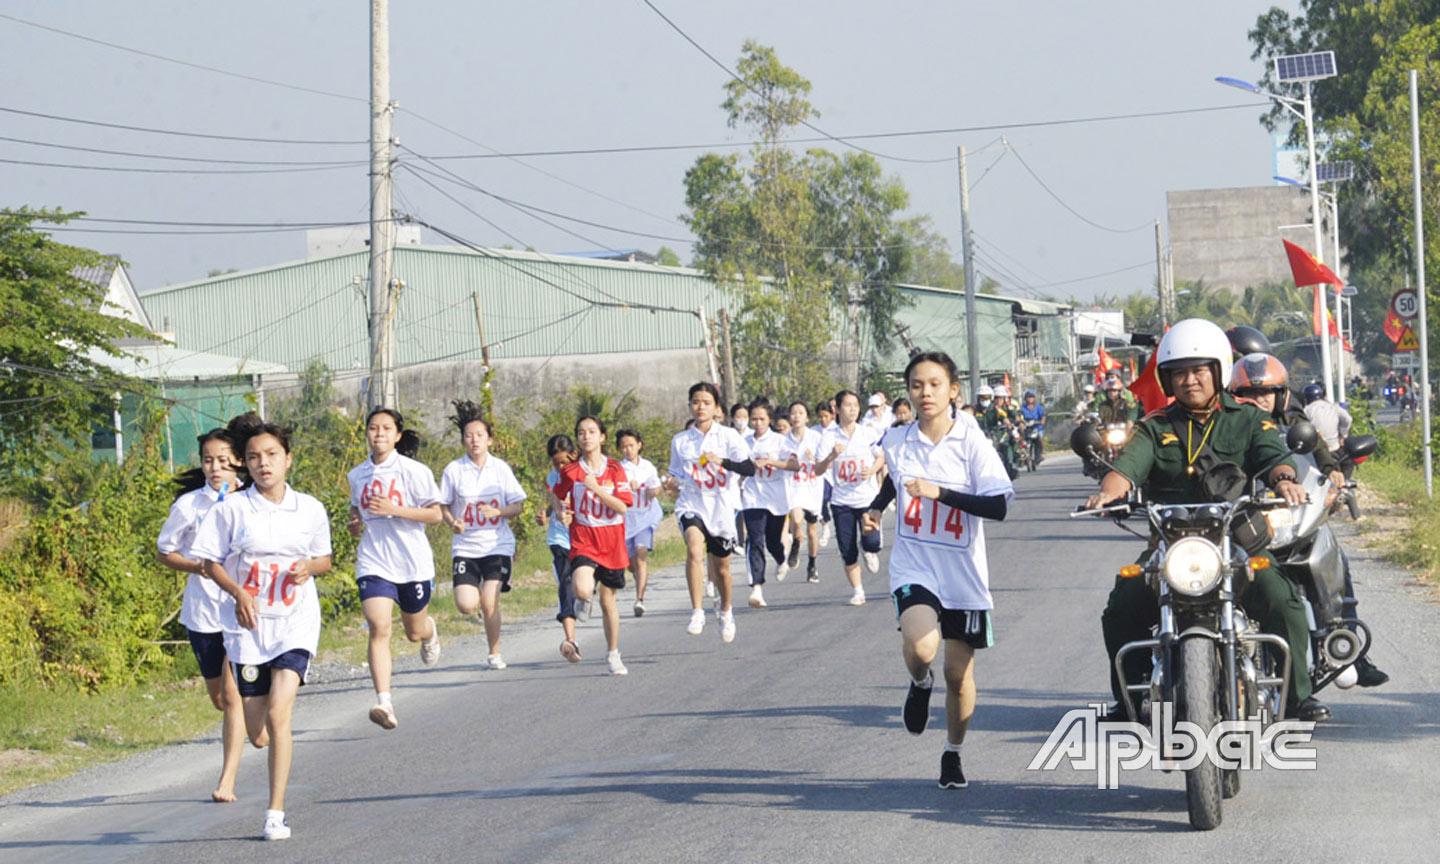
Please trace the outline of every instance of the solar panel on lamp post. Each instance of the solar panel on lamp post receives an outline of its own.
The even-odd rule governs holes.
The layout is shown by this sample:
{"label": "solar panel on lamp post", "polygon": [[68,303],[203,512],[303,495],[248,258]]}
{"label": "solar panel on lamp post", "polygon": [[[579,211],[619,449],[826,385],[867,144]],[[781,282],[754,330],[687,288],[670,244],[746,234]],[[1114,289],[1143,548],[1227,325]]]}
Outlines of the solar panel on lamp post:
{"label": "solar panel on lamp post", "polygon": [[[1319,182],[1315,146],[1311,85],[1313,81],[1336,76],[1334,52],[1328,51],[1299,55],[1290,55],[1274,58],[1276,79],[1281,83],[1299,83],[1303,85],[1303,99],[1299,100],[1266,90],[1258,85],[1235,78],[1217,77],[1216,82],[1264,96],[1281,105],[1301,119],[1305,126],[1310,173],[1311,208],[1314,237],[1314,254],[1317,261],[1323,263],[1323,240],[1321,229]],[[1322,374],[1326,398],[1334,400],[1335,396],[1328,334],[1320,334]]]}

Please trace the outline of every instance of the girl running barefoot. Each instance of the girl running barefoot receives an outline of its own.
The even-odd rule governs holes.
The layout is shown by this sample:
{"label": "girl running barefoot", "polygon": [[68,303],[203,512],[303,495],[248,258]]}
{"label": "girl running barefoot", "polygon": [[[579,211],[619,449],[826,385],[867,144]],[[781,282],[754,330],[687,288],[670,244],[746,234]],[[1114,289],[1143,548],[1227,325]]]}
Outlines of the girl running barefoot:
{"label": "girl running barefoot", "polygon": [[437,664],[441,647],[435,623],[427,611],[433,587],[434,557],[423,526],[443,521],[438,492],[431,469],[413,458],[420,444],[417,433],[406,431],[399,411],[378,407],[367,416],[366,435],[371,457],[349,472],[350,504],[349,532],[360,539],[356,565],[357,583],[369,631],[368,660],[378,703],[368,711],[371,721],[387,730],[398,726],[391,695],[392,658],[390,648],[394,606],[399,604],[404,632],[410,642],[421,642],[420,658],[427,667]]}
{"label": "girl running barefoot", "polygon": [[907,366],[905,380],[917,413],[915,423],[888,431],[882,442],[889,475],[865,517],[869,527],[878,528],[882,511],[898,496],[900,519],[889,563],[890,585],[902,635],[902,655],[911,680],[902,713],[906,729],[917,736],[927,725],[933,682],[931,667],[943,640],[946,690],[947,743],[941,759],[940,788],[964,788],[967,784],[961,765],[961,748],[975,704],[974,650],[993,645],[983,519],[1003,520],[1014,491],[1000,457],[973,421],[956,419],[952,404],[959,391],[959,377],[953,361],[941,352],[917,354]]}
{"label": "girl running barefoot", "polygon": [[[547,527],[546,541],[552,555],[552,565],[557,579],[558,609],[556,619],[562,626],[564,637],[559,652],[570,663],[581,661],[581,654],[575,639],[575,605],[569,579],[570,530],[563,518],[563,510],[570,509],[569,502],[561,502],[552,499],[543,513],[537,515],[538,522]],[[545,480],[546,489],[553,489],[560,482],[560,469],[579,458],[571,435],[561,433],[551,436],[547,442],[547,454],[553,465]]]}
{"label": "girl running barefoot", "polygon": [[753,435],[750,446],[750,458],[756,468],[755,475],[746,479],[742,487],[742,511],[746,527],[749,582],[751,591],[748,602],[751,607],[766,608],[762,587],[765,581],[765,557],[767,550],[784,573],[784,555],[783,534],[787,509],[785,437],[770,429],[771,408],[768,402],[758,401],[749,406],[749,414]]}
{"label": "girl running barefoot", "polygon": [[880,550],[880,533],[878,527],[873,530],[866,529],[857,545],[861,516],[880,488],[875,476],[884,465],[884,456],[879,445],[880,435],[874,428],[859,424],[860,404],[858,394],[845,389],[836,395],[838,422],[836,428],[823,437],[820,452],[826,454],[816,465],[816,472],[830,471],[833,488],[831,507],[837,540],[846,574],[852,588],[851,605],[863,605],[866,601],[859,564],[860,550],[863,545],[866,569],[873,573],[878,572],[878,554]]}
{"label": "girl running barefoot", "polygon": [[576,503],[573,509],[565,508],[562,517],[569,526],[571,544],[569,579],[577,603],[588,601],[598,581],[609,672],[618,676],[627,674],[618,646],[619,616],[617,594],[625,585],[624,573],[628,560],[625,545],[625,514],[634,500],[626,473],[619,462],[604,456],[605,428],[597,418],[589,416],[580,419],[574,427],[581,457],[559,470],[560,479],[552,489],[553,505],[559,508],[566,499]]}
{"label": "girl running barefoot", "polygon": [[617,439],[622,458],[621,464],[627,475],[635,502],[625,513],[627,551],[630,561],[630,567],[636,581],[636,600],[633,611],[634,617],[641,617],[645,612],[644,598],[648,577],[648,555],[654,547],[654,531],[663,518],[663,511],[658,501],[661,485],[655,465],[641,455],[644,444],[640,434],[634,430],[624,429],[617,433]]}
{"label": "girl running barefoot", "polygon": [[322,616],[313,577],[330,571],[331,540],[327,512],[317,499],[294,491],[285,481],[291,462],[289,431],[249,414],[232,422],[253,486],[215,503],[198,528],[189,552],[203,562],[203,573],[232,598],[221,607],[225,647],[240,694],[246,730],[255,748],[269,747],[269,803],[262,832],[265,840],[285,840],[292,833],[285,818],[285,798],[293,751],[291,720],[296,695],[317,648]]}
{"label": "girl running barefoot", "polygon": [[716,421],[720,414],[718,389],[712,383],[700,382],[689,388],[688,398],[694,424],[672,439],[668,476],[664,481],[666,492],[678,495],[675,511],[687,546],[686,576],[693,611],[686,632],[692,635],[702,634],[705,620],[702,604],[702,589],[708,568],[709,581],[718,591],[718,615],[723,643],[733,642],[735,628],[731,599],[730,556],[735,547],[734,514],[740,505],[735,475],[750,477],[756,472],[740,434]]}
{"label": "girl running barefoot", "polygon": [[159,562],[171,569],[190,574],[186,582],[180,615],[212,704],[223,713],[222,736],[222,771],[211,800],[224,803],[235,802],[235,780],[245,738],[244,716],[234,675],[226,661],[221,613],[225,594],[215,581],[203,577],[203,562],[189,555],[190,546],[203,519],[213,506],[238,491],[241,460],[233,432],[217,427],[198,437],[202,466],[183,473],[176,478],[179,491],[157,540]]}
{"label": "girl running barefoot", "polygon": [[821,452],[822,434],[808,426],[809,417],[807,407],[802,401],[790,405],[791,430],[785,438],[783,458],[787,461],[786,487],[792,540],[788,557],[777,575],[777,580],[783,580],[784,576],[798,564],[803,535],[808,544],[807,582],[819,582],[816,561],[819,543],[818,523],[824,502],[824,483],[816,471],[816,455]]}
{"label": "girl running barefoot", "polygon": [[499,649],[501,633],[500,593],[509,591],[515,540],[509,521],[521,514],[527,496],[507,463],[489,453],[494,433],[480,406],[470,401],[453,401],[456,414],[449,419],[459,428],[466,452],[443,469],[438,501],[446,508],[441,514],[456,536],[452,540],[454,601],[459,612],[468,616],[480,609],[488,645],[488,667],[500,671],[507,667]]}

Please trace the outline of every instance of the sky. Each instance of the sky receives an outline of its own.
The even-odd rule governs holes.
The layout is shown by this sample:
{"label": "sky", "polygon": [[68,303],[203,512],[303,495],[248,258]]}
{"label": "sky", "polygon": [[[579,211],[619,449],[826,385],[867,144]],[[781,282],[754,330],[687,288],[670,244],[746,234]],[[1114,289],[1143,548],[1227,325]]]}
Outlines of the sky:
{"label": "sky", "polygon": [[[834,137],[924,130],[970,130],[859,141],[910,191],[910,215],[928,215],[959,258],[960,224],[956,147],[967,147],[978,271],[1001,281],[1004,293],[1089,299],[1154,289],[1155,220],[1163,221],[1166,190],[1269,185],[1274,172],[1271,136],[1257,121],[1266,106],[1259,98],[1214,83],[1216,75],[1259,80],[1264,60],[1251,60],[1247,32],[1270,3],[1240,0],[1185,4],[1100,1],[1085,3],[808,0],[650,1],[678,27],[732,69],[746,38],[774,47],[781,61],[811,80],[819,127]],[[335,0],[229,3],[11,0],[0,14],[133,49],[128,52],[0,17],[0,63],[7,85],[0,109],[0,139],[0,149],[0,205],[79,209],[98,219],[156,221],[182,225],[86,222],[56,239],[123,256],[139,292],[201,278],[214,269],[263,267],[305,257],[303,228],[249,233],[201,223],[346,223],[368,219],[369,3]],[[496,158],[497,153],[746,142],[719,108],[727,75],[641,0],[431,1],[391,4],[392,89],[401,162],[436,171],[419,157],[487,156],[439,161],[466,182],[506,198],[596,225],[531,215],[445,179],[397,168],[395,207],[479,245],[529,245],[543,252],[672,246],[688,261],[682,177],[703,149]],[[233,141],[118,129],[31,116],[17,111],[177,132],[273,139],[290,143]],[[1211,108],[1170,116],[1050,125],[1049,121]],[[143,173],[115,168],[198,169],[220,173]],[[140,51],[236,74],[222,74],[135,53]],[[53,145],[124,151],[140,157],[62,149]],[[106,166],[99,170],[16,163]]]}

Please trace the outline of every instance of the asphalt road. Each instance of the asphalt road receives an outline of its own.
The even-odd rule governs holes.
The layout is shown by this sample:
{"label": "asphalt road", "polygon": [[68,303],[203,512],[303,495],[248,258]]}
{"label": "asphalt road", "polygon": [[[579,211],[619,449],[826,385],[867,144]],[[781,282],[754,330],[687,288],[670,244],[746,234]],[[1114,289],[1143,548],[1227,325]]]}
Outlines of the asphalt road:
{"label": "asphalt road", "polygon": [[936,789],[944,703],[937,692],[930,730],[917,739],[902,730],[898,712],[905,680],[884,574],[867,577],[870,603],[852,609],[835,547],[824,550],[818,586],[793,578],[767,586],[770,609],[737,608],[738,638],[723,646],[712,616],[702,637],[688,637],[682,577],[675,569],[658,575],[645,618],[623,617],[621,645],[631,675],[606,677],[598,621],[582,625],[583,664],[567,665],[558,656],[559,629],[550,619],[511,625],[505,641],[508,671],[485,670],[483,640],[451,638],[434,670],[403,666],[395,684],[401,728],[387,733],[368,723],[369,685],[365,679],[305,687],[298,706],[296,756],[288,803],[293,839],[269,844],[259,841],[267,782],[263,754],[246,752],[235,805],[208,803],[220,751],[215,738],[163,749],[0,800],[0,861],[432,861],[809,861],[1210,860],[1434,860],[1440,733],[1440,610],[1431,593],[1364,552],[1353,552],[1362,614],[1378,634],[1372,657],[1394,677],[1383,689],[1323,692],[1336,716],[1317,731],[1317,770],[1248,772],[1218,831],[1197,834],[1187,826],[1182,776],[1143,769],[1123,773],[1119,790],[1099,789],[1093,770],[1029,771],[1027,766],[1065,711],[1109,698],[1098,618],[1115,571],[1136,556],[1140,542],[1103,522],[1065,517],[1093,487],[1068,453],[1021,477],[1009,521],[988,526],[997,645],[978,654],[979,705],[965,749],[968,790]]}

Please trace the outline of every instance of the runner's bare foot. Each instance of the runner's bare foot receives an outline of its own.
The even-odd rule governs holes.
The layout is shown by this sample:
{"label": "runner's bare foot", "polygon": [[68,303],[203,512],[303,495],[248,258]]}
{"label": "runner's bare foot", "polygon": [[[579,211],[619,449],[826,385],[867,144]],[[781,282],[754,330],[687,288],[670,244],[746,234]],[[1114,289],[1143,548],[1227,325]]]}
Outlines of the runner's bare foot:
{"label": "runner's bare foot", "polygon": [[212,794],[212,801],[219,803],[233,803],[238,800],[232,789],[217,788]]}

